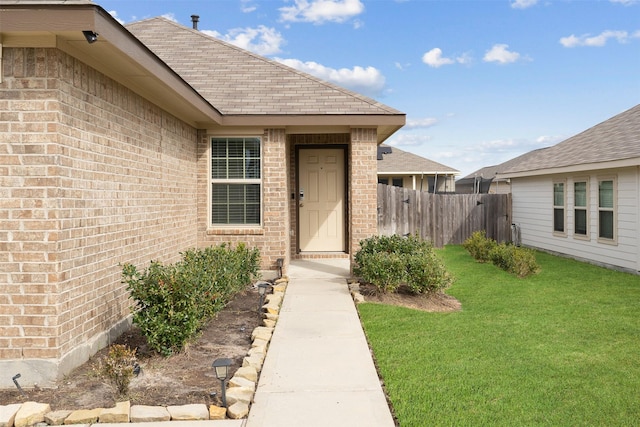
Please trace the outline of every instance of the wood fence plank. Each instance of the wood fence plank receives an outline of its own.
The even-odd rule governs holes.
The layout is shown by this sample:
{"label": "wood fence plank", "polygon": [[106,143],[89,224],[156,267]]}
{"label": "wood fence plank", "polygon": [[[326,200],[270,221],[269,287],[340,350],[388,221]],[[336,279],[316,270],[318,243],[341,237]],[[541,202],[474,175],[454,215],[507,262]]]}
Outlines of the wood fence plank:
{"label": "wood fence plank", "polygon": [[378,234],[383,235],[401,235],[418,234],[421,238],[431,241],[437,248],[449,244],[462,244],[474,231],[484,230],[489,237],[499,242],[508,242],[511,238],[511,194],[432,194],[399,187],[378,184]]}

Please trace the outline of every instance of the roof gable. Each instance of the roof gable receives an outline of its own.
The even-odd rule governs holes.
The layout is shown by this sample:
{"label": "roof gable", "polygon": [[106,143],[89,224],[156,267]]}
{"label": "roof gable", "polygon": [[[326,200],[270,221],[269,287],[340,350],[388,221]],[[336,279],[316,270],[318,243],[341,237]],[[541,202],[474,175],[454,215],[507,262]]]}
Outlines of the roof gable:
{"label": "roof gable", "polygon": [[212,37],[163,18],[154,18],[126,25],[126,28],[154,52],[224,115],[404,115],[398,111],[374,100],[321,80],[274,61],[264,58]]}
{"label": "roof gable", "polygon": [[640,104],[553,146],[543,150],[538,150],[530,153],[502,172],[505,176],[522,175],[534,175],[559,171],[568,168],[582,170],[608,167],[612,162],[631,161],[635,164],[640,164]]}

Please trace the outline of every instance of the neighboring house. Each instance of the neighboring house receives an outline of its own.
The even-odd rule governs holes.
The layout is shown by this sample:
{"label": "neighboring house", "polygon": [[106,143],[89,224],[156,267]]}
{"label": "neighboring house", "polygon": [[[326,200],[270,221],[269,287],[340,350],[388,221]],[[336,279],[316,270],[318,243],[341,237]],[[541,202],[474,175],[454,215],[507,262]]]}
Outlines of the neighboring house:
{"label": "neighboring house", "polygon": [[511,180],[513,211],[513,222],[520,227],[522,244],[596,263],[634,272],[640,272],[640,104],[554,146],[537,152],[497,176]]}
{"label": "neighboring house", "polygon": [[511,184],[509,178],[503,178],[497,175],[509,169],[513,166],[522,162],[526,162],[527,158],[531,156],[536,155],[539,150],[543,150],[546,148],[542,148],[527,153],[497,165],[482,168],[456,181],[456,193],[463,194],[507,194],[511,192]]}
{"label": "neighboring house", "polygon": [[459,174],[459,171],[420,156],[383,144],[378,149],[377,169],[378,173],[378,183],[408,188],[431,193],[455,192],[455,176]]}
{"label": "neighboring house", "polygon": [[241,241],[261,250],[261,269],[275,271],[279,260],[283,258],[285,273],[290,259],[305,257],[353,257],[361,239],[377,234],[376,191],[376,147],[405,124],[405,115],[390,107],[159,17],[123,27],[100,6],[85,0],[33,1],[0,0],[0,198],[2,226],[0,230],[0,371],[0,386],[12,387],[11,375],[21,373],[21,385],[47,385],[80,364],[128,327],[130,301],[121,277],[122,262],[145,268],[151,259],[174,263],[184,249]]}

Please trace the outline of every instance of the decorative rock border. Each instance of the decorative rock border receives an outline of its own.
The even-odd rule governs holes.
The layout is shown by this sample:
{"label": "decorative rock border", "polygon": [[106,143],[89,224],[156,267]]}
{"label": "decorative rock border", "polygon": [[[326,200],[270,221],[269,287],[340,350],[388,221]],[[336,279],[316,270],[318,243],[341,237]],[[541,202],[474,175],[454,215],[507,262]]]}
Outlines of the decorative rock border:
{"label": "decorative rock border", "polygon": [[130,401],[118,402],[114,408],[102,408],[74,410],[62,410],[52,411],[49,404],[34,402],[27,402],[20,404],[0,405],[0,427],[26,427],[44,423],[53,426],[77,424],[112,423],[128,423],[161,421],[208,420],[241,419],[247,416],[255,393],[259,377],[273,332],[279,316],[280,309],[289,280],[286,276],[274,282],[271,294],[266,295],[263,307],[263,326],[256,327],[251,334],[252,344],[243,360],[242,365],[228,382],[226,397],[228,408],[211,405],[208,409],[205,404],[195,404],[165,407],[161,406],[130,405]]}

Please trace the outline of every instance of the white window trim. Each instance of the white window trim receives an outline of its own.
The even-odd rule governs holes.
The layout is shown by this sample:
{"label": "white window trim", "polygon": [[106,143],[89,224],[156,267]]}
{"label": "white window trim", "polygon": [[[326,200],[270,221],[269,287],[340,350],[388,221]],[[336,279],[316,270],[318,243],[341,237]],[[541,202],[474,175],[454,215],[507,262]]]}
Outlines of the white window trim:
{"label": "white window trim", "polygon": [[[559,237],[566,237],[567,235],[567,183],[566,179],[554,179],[552,182],[552,219],[551,223],[553,235]],[[559,231],[555,230],[555,209],[559,208],[562,207],[563,211],[563,231]],[[555,197],[554,188],[556,184],[563,184],[563,205],[555,205]]]}
{"label": "white window trim", "polygon": [[[597,176],[597,193],[598,197],[595,204],[597,215],[597,242],[603,244],[614,245],[618,245],[618,195],[617,176],[613,175]],[[599,198],[600,200],[599,189],[600,183],[604,181],[612,181],[613,193],[613,208],[605,208],[601,209],[599,205]],[[601,210],[613,212],[613,238],[606,238],[600,237],[600,212]]]}
{"label": "white window trim", "polygon": [[[207,211],[207,230],[214,231],[219,230],[223,231],[238,230],[249,230],[254,231],[263,229],[264,219],[264,139],[262,134],[258,135],[208,135],[207,142],[207,157],[208,169],[207,192],[208,196]],[[212,143],[213,139],[223,139],[225,138],[257,138],[260,142],[260,179],[247,179],[243,180],[231,179],[216,179],[212,178],[213,167],[212,166]],[[212,185],[215,183],[255,183],[260,184],[260,224],[213,224],[212,205],[213,201],[212,192]]]}
{"label": "white window trim", "polygon": [[[581,240],[590,240],[590,228],[591,214],[590,203],[591,195],[590,182],[589,177],[578,177],[573,180],[573,193],[572,191],[573,197],[573,227],[572,227],[574,239]],[[576,217],[575,213],[578,208],[577,208],[575,204],[575,184],[582,182],[586,183],[586,205],[582,207],[578,209],[587,211],[586,212],[586,234],[579,234],[575,233]]]}

